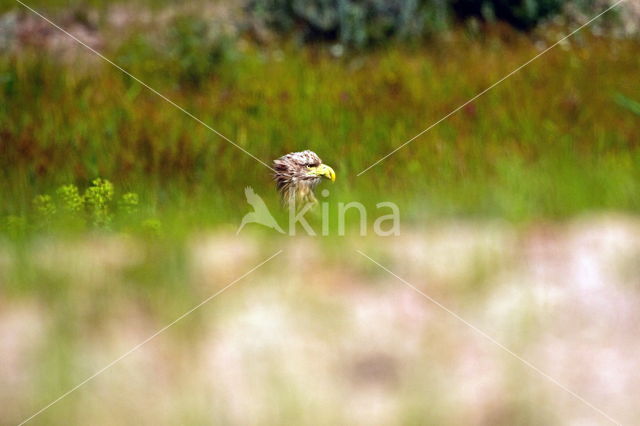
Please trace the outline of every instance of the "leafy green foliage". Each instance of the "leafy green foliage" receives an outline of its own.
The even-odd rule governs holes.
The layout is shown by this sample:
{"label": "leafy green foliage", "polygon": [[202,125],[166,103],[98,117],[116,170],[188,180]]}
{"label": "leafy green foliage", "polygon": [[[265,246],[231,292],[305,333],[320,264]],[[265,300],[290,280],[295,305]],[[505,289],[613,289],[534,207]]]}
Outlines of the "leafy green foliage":
{"label": "leafy green foliage", "polygon": [[125,193],[122,197],[119,203],[119,208],[124,212],[128,214],[132,214],[138,212],[139,199],[138,194],[134,193]]}
{"label": "leafy green foliage", "polygon": [[83,210],[85,201],[83,196],[80,195],[78,188],[74,185],[62,185],[56,192],[59,201],[62,208],[67,212],[71,214],[78,214]]}
{"label": "leafy green foliage", "polygon": [[39,195],[34,198],[33,203],[34,211],[40,223],[44,225],[48,224],[52,218],[56,213],[57,209],[50,195]]}
{"label": "leafy green foliage", "polygon": [[359,47],[381,42],[395,38],[417,38],[432,35],[448,28],[453,18],[464,19],[471,17],[477,17],[489,21],[502,20],[519,29],[530,30],[543,21],[562,12],[566,4],[571,3],[581,10],[594,10],[594,0],[519,0],[515,1],[503,0],[250,0],[248,8],[254,18],[275,29],[284,32],[301,31],[308,40],[333,40]]}
{"label": "leafy green foliage", "polygon": [[113,198],[114,192],[113,184],[106,180],[98,178],[92,182],[92,186],[87,189],[84,196],[85,203],[90,217],[93,224],[98,227],[108,227],[112,220],[112,215],[110,211],[111,203]]}
{"label": "leafy green foliage", "polygon": [[[234,41],[213,22],[197,16],[187,14],[172,17],[162,29],[143,34],[135,32],[123,42],[117,45],[115,60],[129,71],[152,82],[160,75],[170,75],[172,85],[184,90],[194,90],[201,89],[204,83],[219,76],[227,64],[237,56]],[[133,82],[127,79],[128,84]]]}
{"label": "leafy green foliage", "polygon": [[48,194],[40,194],[34,197],[31,208],[25,217],[7,216],[5,230],[10,236],[18,236],[23,235],[30,229],[45,231],[95,228],[100,229],[112,229],[115,221],[120,229],[138,230],[151,235],[156,235],[160,233],[161,225],[159,221],[155,219],[144,218],[139,215],[139,198],[138,194],[130,192],[124,194],[116,200],[114,185],[106,179],[96,178],[82,195],[77,186],[70,184],[61,186],[55,191],[53,196]]}
{"label": "leafy green foliage", "polygon": [[452,5],[458,16],[465,18],[471,16],[475,16],[490,20],[496,19],[505,21],[517,28],[521,29],[528,30],[534,27],[542,21],[561,12],[564,5],[570,2],[569,0],[482,0],[453,0]]}
{"label": "leafy green foliage", "polygon": [[206,79],[214,75],[220,65],[232,55],[232,44],[227,37],[216,33],[215,28],[204,19],[190,16],[180,16],[174,20],[168,31],[167,46],[167,53],[171,63],[179,70],[179,82],[185,85],[199,88]]}
{"label": "leafy green foliage", "polygon": [[360,1],[350,0],[251,0],[248,7],[254,17],[277,29],[287,31],[301,28],[306,38],[311,40],[320,39],[336,40],[343,43],[360,47],[394,38],[413,38],[427,35],[444,28],[448,25],[449,13],[447,1],[441,0],[364,0]]}

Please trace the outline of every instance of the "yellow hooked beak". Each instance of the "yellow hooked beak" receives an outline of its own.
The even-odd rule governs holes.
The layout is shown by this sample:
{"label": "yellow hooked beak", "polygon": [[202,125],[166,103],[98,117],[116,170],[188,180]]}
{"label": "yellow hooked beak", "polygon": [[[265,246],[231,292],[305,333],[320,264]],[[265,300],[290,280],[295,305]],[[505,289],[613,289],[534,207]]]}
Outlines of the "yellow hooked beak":
{"label": "yellow hooked beak", "polygon": [[335,183],[336,175],[334,171],[330,166],[324,164],[318,165],[320,166],[310,168],[309,173],[310,175],[324,177],[331,180],[331,181]]}

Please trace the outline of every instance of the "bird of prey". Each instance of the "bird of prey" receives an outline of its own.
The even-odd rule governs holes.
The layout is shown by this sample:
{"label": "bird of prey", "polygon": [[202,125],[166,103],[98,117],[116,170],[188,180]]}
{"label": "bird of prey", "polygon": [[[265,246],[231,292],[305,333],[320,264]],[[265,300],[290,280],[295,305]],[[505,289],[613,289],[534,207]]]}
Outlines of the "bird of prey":
{"label": "bird of prey", "polygon": [[329,166],[323,163],[317,154],[309,150],[304,151],[289,153],[273,161],[274,176],[273,177],[285,205],[299,209],[309,204],[316,204],[317,202],[313,192],[315,188],[320,182],[323,177],[334,182],[336,177],[334,170]]}
{"label": "bird of prey", "polygon": [[247,213],[243,218],[241,224],[236,233],[237,236],[240,232],[247,223],[257,223],[276,230],[281,233],[285,233],[273,217],[261,197],[257,195],[251,187],[245,187],[245,195],[248,203],[253,207],[254,211]]}

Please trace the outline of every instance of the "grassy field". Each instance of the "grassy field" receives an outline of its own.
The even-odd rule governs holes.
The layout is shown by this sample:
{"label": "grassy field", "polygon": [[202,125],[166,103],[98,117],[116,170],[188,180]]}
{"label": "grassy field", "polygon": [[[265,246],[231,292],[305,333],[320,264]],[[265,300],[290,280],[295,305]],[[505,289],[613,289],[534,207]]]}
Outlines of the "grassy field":
{"label": "grassy field", "polygon": [[[287,223],[267,168],[90,52],[37,24],[21,43],[0,53],[0,425],[19,423],[230,283],[233,287],[32,420],[34,424],[477,424],[605,424],[608,415],[629,424],[640,416],[635,399],[640,382],[637,353],[640,180],[640,44],[637,40],[597,37],[585,31],[545,55],[360,177],[361,171],[539,53],[565,30],[549,27],[547,34],[522,34],[501,26],[460,27],[429,41],[342,52],[329,45],[301,45],[294,39],[259,43],[246,35],[227,34],[201,16],[162,14],[165,2],[150,2],[152,20],[135,19],[122,26],[105,14],[96,19],[62,11],[70,2],[32,2],[77,32],[106,56],[266,163],[288,152],[311,148],[336,170],[337,182],[323,185],[334,218],[338,202],[360,201],[375,212],[375,203],[392,200],[401,208],[401,237],[357,237],[356,217],[349,217],[347,236],[288,238],[252,224],[235,236],[241,217],[250,210],[243,191],[249,185],[263,197],[281,223]],[[430,300],[426,293],[604,411],[594,410],[478,334]],[[358,249],[408,281],[404,283],[358,253]],[[244,279],[235,281],[274,254],[279,255]],[[104,11],[105,1],[85,3]],[[0,2],[0,10],[12,9],[12,2]],[[146,16],[141,8],[124,16]]]}
{"label": "grassy field", "polygon": [[[181,18],[165,30],[137,32],[103,49],[106,55],[268,164],[283,153],[310,148],[338,171],[337,184],[331,187],[331,201],[394,201],[401,206],[407,220],[454,216],[493,217],[521,220],[562,217],[599,208],[638,212],[639,113],[628,106],[640,97],[634,77],[639,63],[637,42],[580,36],[565,46],[555,49],[362,176],[356,174],[539,52],[528,37],[503,30],[473,37],[461,31],[428,45],[410,48],[394,46],[367,53],[352,53],[336,60],[323,47],[297,48],[293,45],[261,48],[242,40],[207,41],[198,18]],[[96,176],[111,180],[121,192],[135,191],[157,215],[198,225],[237,222],[245,185],[276,202],[269,170],[91,53],[70,47],[69,59],[28,49],[0,58],[1,101],[0,120],[3,147],[0,215],[26,215],[35,196],[71,182],[85,188]]]}

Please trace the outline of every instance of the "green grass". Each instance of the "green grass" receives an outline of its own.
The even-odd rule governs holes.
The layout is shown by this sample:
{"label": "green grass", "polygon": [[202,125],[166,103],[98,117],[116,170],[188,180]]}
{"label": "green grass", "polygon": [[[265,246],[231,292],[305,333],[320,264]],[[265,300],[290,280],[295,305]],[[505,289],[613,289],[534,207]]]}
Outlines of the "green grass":
{"label": "green grass", "polygon": [[[331,188],[330,202],[362,201],[370,205],[383,199],[399,203],[406,221],[455,216],[492,217],[527,220],[562,217],[597,209],[639,211],[640,161],[638,117],[618,100],[640,100],[640,88],[635,84],[640,46],[632,41],[580,38],[567,49],[557,48],[358,178],[359,172],[539,52],[528,37],[514,33],[489,33],[478,40],[455,32],[450,39],[412,48],[395,46],[335,59],[321,45],[301,49],[293,45],[262,48],[243,41],[208,39],[198,18],[183,18],[164,29],[139,33],[105,46],[106,55],[265,162],[293,150],[312,149],[337,170],[338,180]],[[0,215],[28,215],[33,197],[70,182],[85,188],[95,176],[108,179],[124,192],[137,192],[143,204],[172,226],[184,229],[238,222],[245,208],[243,188],[251,185],[275,207],[277,201],[268,169],[89,52],[79,50],[73,63],[58,60],[51,54],[29,50],[0,58],[0,133],[2,137]]]}

